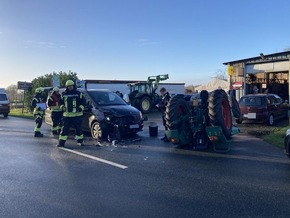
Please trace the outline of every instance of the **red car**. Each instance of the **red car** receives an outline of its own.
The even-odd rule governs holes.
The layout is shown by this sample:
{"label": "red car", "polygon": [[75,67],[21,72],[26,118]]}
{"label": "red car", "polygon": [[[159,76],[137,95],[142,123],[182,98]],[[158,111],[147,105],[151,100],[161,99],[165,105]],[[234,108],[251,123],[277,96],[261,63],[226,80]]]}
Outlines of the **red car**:
{"label": "red car", "polygon": [[261,121],[271,126],[275,123],[273,122],[279,119],[288,118],[288,113],[289,107],[288,103],[285,103],[282,98],[275,94],[250,94],[242,97],[239,101],[239,105],[241,112],[241,117],[238,119],[236,119],[236,123],[240,124],[245,120],[250,120]]}

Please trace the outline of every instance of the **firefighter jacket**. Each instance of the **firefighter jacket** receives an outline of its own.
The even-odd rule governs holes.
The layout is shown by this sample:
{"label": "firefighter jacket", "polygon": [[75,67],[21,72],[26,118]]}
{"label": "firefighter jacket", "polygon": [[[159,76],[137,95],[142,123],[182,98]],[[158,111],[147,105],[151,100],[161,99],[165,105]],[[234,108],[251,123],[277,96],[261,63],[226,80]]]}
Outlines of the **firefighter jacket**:
{"label": "firefighter jacket", "polygon": [[46,103],[49,108],[53,111],[57,111],[55,112],[61,111],[59,101],[60,103],[61,95],[59,93],[53,92],[52,94],[48,96],[47,101]]}
{"label": "firefighter jacket", "polygon": [[167,111],[166,110],[166,107],[171,97],[170,96],[168,92],[165,93],[165,94],[161,96],[160,110],[163,112]]}
{"label": "firefighter jacket", "polygon": [[67,88],[66,91],[62,93],[60,101],[60,108],[63,112],[63,116],[66,117],[73,117],[82,116],[83,114],[83,112],[86,102],[84,95],[80,92],[78,90],[74,89],[71,91],[70,92]]}
{"label": "firefighter jacket", "polygon": [[44,113],[44,108],[41,107],[41,104],[45,104],[45,103],[41,94],[39,93],[37,93],[34,97],[31,103],[31,107],[33,110],[33,114],[36,115],[43,115]]}

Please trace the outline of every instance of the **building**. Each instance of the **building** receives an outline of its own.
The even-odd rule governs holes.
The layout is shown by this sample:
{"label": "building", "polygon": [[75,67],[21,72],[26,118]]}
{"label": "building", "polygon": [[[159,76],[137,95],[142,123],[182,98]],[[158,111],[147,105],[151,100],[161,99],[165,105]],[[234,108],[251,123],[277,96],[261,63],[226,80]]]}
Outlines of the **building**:
{"label": "building", "polygon": [[230,82],[231,86],[236,92],[236,96],[238,99],[243,95],[252,93],[255,86],[258,88],[258,93],[266,93],[264,92],[274,93],[278,95],[285,100],[290,100],[289,92],[289,83],[290,61],[290,51],[284,51],[286,52],[272,53],[274,54],[265,55],[262,53],[258,56],[250,58],[226,62],[222,64],[229,66],[228,67],[228,71],[230,78]]}

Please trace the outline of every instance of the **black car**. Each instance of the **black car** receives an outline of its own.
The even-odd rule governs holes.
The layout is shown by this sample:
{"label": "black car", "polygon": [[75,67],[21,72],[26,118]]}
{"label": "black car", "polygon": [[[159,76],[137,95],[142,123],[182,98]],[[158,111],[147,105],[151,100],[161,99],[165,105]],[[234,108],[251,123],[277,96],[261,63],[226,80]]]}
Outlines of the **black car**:
{"label": "black car", "polygon": [[[113,135],[117,137],[122,137],[130,134],[134,134],[138,132],[143,130],[143,121],[142,114],[139,110],[125,102],[120,96],[115,93],[108,90],[86,89],[77,89],[82,92],[86,99],[87,104],[83,113],[83,120],[82,127],[84,132],[90,132],[93,138],[98,139],[107,139],[108,135]],[[52,125],[51,116],[51,110],[47,107],[45,114],[45,122],[50,125]]]}

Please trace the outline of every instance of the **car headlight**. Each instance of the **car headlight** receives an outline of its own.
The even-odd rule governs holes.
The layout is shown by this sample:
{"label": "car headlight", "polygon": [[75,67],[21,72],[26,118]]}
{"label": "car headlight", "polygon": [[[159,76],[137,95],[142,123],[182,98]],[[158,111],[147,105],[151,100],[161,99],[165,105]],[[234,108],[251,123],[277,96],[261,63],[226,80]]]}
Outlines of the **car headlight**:
{"label": "car headlight", "polygon": [[286,134],[286,136],[290,134],[290,129],[287,129]]}

